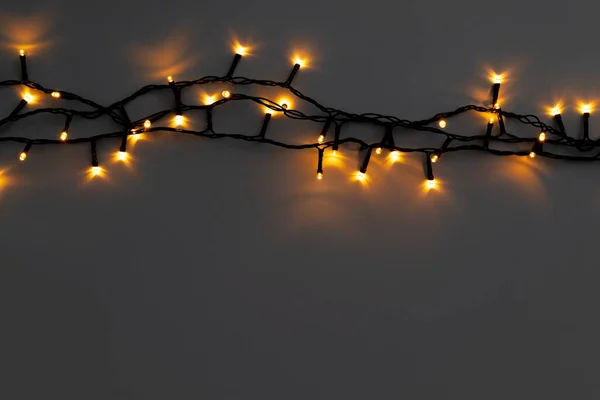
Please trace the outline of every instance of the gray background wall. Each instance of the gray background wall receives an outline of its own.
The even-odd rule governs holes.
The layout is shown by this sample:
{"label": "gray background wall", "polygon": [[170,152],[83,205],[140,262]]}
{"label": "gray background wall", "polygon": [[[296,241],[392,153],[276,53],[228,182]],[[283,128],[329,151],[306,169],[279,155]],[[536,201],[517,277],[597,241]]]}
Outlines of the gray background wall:
{"label": "gray background wall", "polygon": [[[326,178],[315,180],[316,154],[229,141],[212,141],[164,133],[136,143],[130,168],[109,161],[119,142],[100,142],[99,156],[108,178],[85,182],[90,155],[87,146],[34,149],[26,163],[16,161],[20,145],[0,145],[1,186],[0,191],[0,316],[1,398],[120,399],[427,399],[450,398],[473,399],[596,399],[600,393],[597,306],[597,228],[600,222],[598,165],[462,154],[447,156],[435,169],[443,189],[424,195],[421,159],[409,156],[391,168],[376,157],[369,170],[370,184],[364,187],[348,180],[357,163],[355,151],[345,150],[346,161],[336,167],[326,163]],[[242,60],[237,75],[280,80],[290,71],[289,55],[296,48],[309,52],[312,66],[298,75],[295,87],[326,105],[354,112],[377,112],[415,120],[481,100],[489,88],[486,66],[511,73],[503,91],[505,109],[542,115],[545,107],[561,96],[568,105],[600,94],[595,32],[596,12],[587,2],[535,6],[522,2],[366,2],[178,1],[33,1],[4,4],[0,19],[3,45],[0,80],[18,78],[17,48],[28,44],[31,78],[45,85],[71,91],[108,105],[148,83],[162,83],[169,73],[182,80],[224,74],[231,60],[231,38],[254,44],[254,55]],[[55,137],[63,122],[43,119],[2,130],[2,136]],[[319,126],[276,119],[272,133],[314,139]],[[224,118],[224,125],[252,131],[260,127],[261,110],[240,108],[240,120]],[[72,136],[94,135],[108,128],[101,123],[74,125]],[[6,116],[18,101],[15,90],[3,89],[0,110]],[[138,106],[139,116],[169,105],[167,96]],[[447,128],[480,129],[485,120],[475,117]],[[568,127],[577,129],[576,113],[571,109],[564,114]]]}

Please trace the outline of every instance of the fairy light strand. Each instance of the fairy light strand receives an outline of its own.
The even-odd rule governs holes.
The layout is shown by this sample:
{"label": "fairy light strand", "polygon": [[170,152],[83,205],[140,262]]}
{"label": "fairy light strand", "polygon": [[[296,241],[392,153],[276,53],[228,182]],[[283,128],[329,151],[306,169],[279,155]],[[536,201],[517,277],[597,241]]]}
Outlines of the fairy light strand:
{"label": "fairy light strand", "polygon": [[[426,158],[426,176],[429,182],[434,180],[432,162],[438,161],[442,154],[451,152],[480,151],[499,156],[541,156],[546,158],[576,161],[600,161],[600,151],[591,152],[600,148],[600,140],[590,140],[589,121],[591,109],[587,106],[582,113],[584,124],[583,138],[579,139],[569,136],[566,132],[558,106],[553,109],[551,125],[545,124],[537,115],[521,115],[503,110],[498,103],[501,79],[495,76],[491,91],[491,106],[466,105],[449,112],[439,113],[427,119],[414,121],[373,113],[355,114],[324,106],[291,86],[293,80],[304,65],[304,61],[298,58],[294,60],[293,68],[285,81],[261,80],[232,76],[246,51],[240,46],[226,75],[222,77],[208,76],[193,81],[175,81],[170,75],[167,79],[167,84],[147,85],[125,98],[109,106],[104,106],[73,93],[48,88],[29,80],[25,52],[20,50],[21,80],[0,81],[0,87],[20,85],[37,92],[91,107],[91,112],[69,108],[55,107],[38,108],[23,112],[33,98],[31,94],[26,94],[9,116],[0,120],[0,127],[42,114],[63,114],[67,120],[57,139],[14,137],[0,137],[0,142],[14,142],[26,145],[18,158],[25,160],[32,146],[43,145],[90,143],[93,171],[100,171],[96,147],[97,142],[102,139],[121,138],[119,153],[126,154],[127,139],[131,133],[168,131],[214,139],[226,138],[257,142],[295,150],[318,149],[318,162],[317,175],[320,180],[323,176],[323,156],[325,149],[331,148],[334,156],[342,144],[353,143],[359,145],[359,150],[367,150],[358,173],[365,175],[373,148],[379,154],[384,147],[397,158],[399,152],[424,154]],[[269,99],[225,90],[221,93],[223,98],[203,105],[189,105],[182,102],[182,89],[213,83],[224,83],[236,86],[246,86],[251,85],[277,87],[288,91],[297,98],[314,106],[320,111],[321,115],[309,115]],[[244,101],[260,104],[267,110],[259,133],[254,135],[217,132],[213,126],[213,109],[232,101]],[[266,133],[273,112],[281,113],[289,119],[312,121],[321,125],[316,143],[294,144],[267,138]],[[174,107],[156,112],[139,120],[131,121],[124,107],[137,98],[170,88],[174,97]],[[448,132],[448,119],[468,112],[490,114],[496,114],[501,134],[493,135],[494,119],[490,119],[483,134],[469,136]],[[71,138],[68,132],[73,118],[92,120],[107,116],[122,126],[120,130],[84,137]],[[407,147],[395,145],[393,129],[397,127],[440,135],[446,138],[441,147]],[[341,137],[343,127],[353,123],[368,124],[385,127],[383,140],[370,144],[357,137]],[[185,112],[205,110],[207,118],[207,127],[201,131],[181,128]],[[536,137],[523,137],[507,132],[504,119],[509,119],[542,132]],[[175,113],[176,127],[153,125],[158,121]],[[503,150],[492,148],[493,143],[512,146],[517,150]],[[326,141],[327,132],[332,124],[336,126],[333,140]],[[523,149],[523,144],[529,144],[531,150]],[[457,146],[450,147],[451,142]]]}

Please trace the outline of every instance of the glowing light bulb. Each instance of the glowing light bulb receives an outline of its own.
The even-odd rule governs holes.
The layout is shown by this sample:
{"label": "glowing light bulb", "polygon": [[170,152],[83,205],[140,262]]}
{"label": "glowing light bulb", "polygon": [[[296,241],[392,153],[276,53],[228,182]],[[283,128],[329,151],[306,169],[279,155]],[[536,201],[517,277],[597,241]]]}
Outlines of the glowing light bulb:
{"label": "glowing light bulb", "polygon": [[323,143],[325,138],[324,135],[321,134],[318,138],[318,142],[319,144]]}
{"label": "glowing light bulb", "polygon": [[443,129],[446,128],[447,124],[447,122],[446,121],[442,119],[442,120],[439,121],[439,127]]}
{"label": "glowing light bulb", "polygon": [[497,102],[494,106],[495,109],[499,109],[500,108],[500,104],[498,103]]}
{"label": "glowing light bulb", "polygon": [[362,181],[364,181],[366,177],[366,174],[362,172],[358,171],[356,175],[357,180]]}
{"label": "glowing light bulb", "polygon": [[184,124],[184,119],[183,115],[176,115],[175,118],[175,124],[178,126],[180,126]]}
{"label": "glowing light bulb", "polygon": [[66,141],[68,137],[68,132],[65,130],[61,132],[60,136],[60,140],[62,141]]}
{"label": "glowing light bulb", "polygon": [[19,156],[19,158],[22,162],[23,161],[27,158],[27,153],[25,152],[21,152]]}
{"label": "glowing light bulb", "polygon": [[229,91],[225,90],[221,93],[222,95],[222,97],[227,98],[228,98],[232,95],[231,94]]}
{"label": "glowing light bulb", "polygon": [[541,132],[538,137],[539,142],[544,142],[546,140],[546,136],[545,132]]}
{"label": "glowing light bulb", "polygon": [[322,180],[323,176],[323,174],[319,172],[317,175],[317,179],[320,180]]}
{"label": "glowing light bulb", "polygon": [[100,175],[102,171],[100,166],[93,166],[91,169],[92,175],[97,176],[95,175]]}
{"label": "glowing light bulb", "polygon": [[305,59],[304,59],[299,56],[295,56],[294,61],[293,59],[294,64],[298,64],[300,67],[304,67],[306,64],[306,63]]}
{"label": "glowing light bulb", "polygon": [[591,113],[592,109],[592,108],[591,104],[582,104],[580,107],[580,111],[582,114]]}
{"label": "glowing light bulb", "polygon": [[216,100],[216,97],[214,96],[204,95],[204,96],[203,100],[205,105],[209,105],[213,104]]}
{"label": "glowing light bulb", "polygon": [[550,112],[552,116],[555,116],[561,114],[561,109],[559,105],[556,105],[556,106],[552,108]]}
{"label": "glowing light bulb", "polygon": [[389,157],[392,162],[397,162],[400,157],[400,152],[398,150],[394,150],[390,153]]}
{"label": "glowing light bulb", "polygon": [[433,180],[428,180],[426,181],[426,185],[427,189],[432,189],[436,188],[437,183],[436,183],[435,179],[431,179]]}
{"label": "glowing light bulb", "polygon": [[169,83],[172,83],[173,81],[173,77],[172,76],[168,76],[167,79]]}
{"label": "glowing light bulb", "polygon": [[433,154],[431,157],[431,161],[434,163],[436,163],[438,161],[439,157],[437,154]]}
{"label": "glowing light bulb", "polygon": [[332,156],[337,156],[337,150],[332,150]]}
{"label": "glowing light bulb", "polygon": [[536,153],[532,151],[529,153],[529,157],[532,158],[532,159],[536,157]]}
{"label": "glowing light bulb", "polygon": [[27,93],[23,95],[23,99],[28,103],[30,103],[34,101],[34,97],[29,93]]}
{"label": "glowing light bulb", "polygon": [[238,43],[235,48],[236,55],[237,54],[244,56],[247,54],[247,50],[245,46],[242,46],[242,45]]}
{"label": "glowing light bulb", "polygon": [[379,146],[376,150],[376,154],[378,154],[378,155],[382,153],[382,148],[380,147]]}
{"label": "glowing light bulb", "polygon": [[150,120],[146,120],[144,123],[144,127],[145,129],[149,129],[150,128],[152,124]]}
{"label": "glowing light bulb", "polygon": [[501,84],[503,80],[503,79],[502,75],[495,74],[492,79],[494,84]]}
{"label": "glowing light bulb", "polygon": [[22,49],[20,50],[19,51],[20,56],[25,56],[25,50]]}
{"label": "glowing light bulb", "polygon": [[495,119],[494,117],[490,117],[489,119],[489,123],[492,124],[494,123]]}
{"label": "glowing light bulb", "polygon": [[60,92],[57,92],[55,91],[51,93],[51,96],[55,98],[60,98],[61,96]]}
{"label": "glowing light bulb", "polygon": [[128,156],[127,152],[123,151],[119,151],[117,154],[117,156],[118,160],[122,161],[126,161],[128,157]]}

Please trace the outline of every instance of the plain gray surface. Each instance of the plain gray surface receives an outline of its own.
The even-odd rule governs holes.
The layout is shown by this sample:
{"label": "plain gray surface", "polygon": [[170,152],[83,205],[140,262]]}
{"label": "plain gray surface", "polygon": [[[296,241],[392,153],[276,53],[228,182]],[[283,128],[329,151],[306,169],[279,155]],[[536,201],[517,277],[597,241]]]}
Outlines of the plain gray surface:
{"label": "plain gray surface", "polygon": [[[25,164],[16,160],[20,145],[0,145],[0,218],[3,234],[0,243],[0,398],[13,400],[41,398],[72,399],[596,399],[600,394],[597,308],[599,192],[598,165],[462,154],[445,157],[435,169],[443,190],[424,196],[421,159],[409,157],[390,168],[374,157],[368,188],[348,180],[357,165],[356,153],[344,150],[347,160],[337,168],[326,162],[325,180],[315,180],[316,154],[241,143],[160,134],[136,144],[131,168],[109,162],[119,142],[100,142],[99,155],[109,179],[85,182],[90,157],[87,145],[33,151]],[[600,58],[595,54],[597,7],[583,1],[537,7],[523,2],[327,2],[307,0],[299,2],[31,1],[4,5],[0,20],[4,46],[0,64],[0,80],[18,78],[17,48],[30,45],[30,79],[108,104],[149,83],[162,83],[169,73],[182,80],[225,73],[230,62],[232,35],[255,45],[254,55],[242,60],[236,75],[282,80],[290,70],[289,54],[296,48],[309,50],[312,66],[298,75],[295,87],[328,106],[355,112],[377,112],[416,120],[475,101],[489,89],[485,66],[512,72],[503,92],[506,110],[539,114],[559,96],[569,105],[600,93],[598,74]],[[55,138],[63,122],[51,119],[2,130],[1,134]],[[273,133],[314,139],[320,127],[275,119]],[[260,129],[261,110],[240,110],[247,131]],[[17,92],[3,89],[0,113],[9,113],[17,100]],[[168,104],[169,97],[154,99],[136,109],[142,116]],[[102,124],[76,125],[71,135],[102,133]],[[221,123],[234,128],[238,117],[234,109]],[[577,127],[574,113],[569,109],[564,116],[569,128]],[[463,123],[472,129],[485,123],[475,117]]]}

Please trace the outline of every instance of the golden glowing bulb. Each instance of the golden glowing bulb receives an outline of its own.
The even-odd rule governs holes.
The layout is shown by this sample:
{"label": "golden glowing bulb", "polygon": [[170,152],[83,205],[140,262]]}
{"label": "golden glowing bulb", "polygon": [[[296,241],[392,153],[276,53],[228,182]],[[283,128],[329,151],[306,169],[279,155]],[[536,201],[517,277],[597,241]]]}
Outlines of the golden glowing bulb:
{"label": "golden glowing bulb", "polygon": [[501,75],[495,74],[492,78],[493,83],[496,84],[501,84],[503,80],[503,76]]}
{"label": "golden glowing bulb", "polygon": [[25,50],[22,49],[20,50],[19,51],[20,56],[25,56]]}
{"label": "golden glowing bulb", "polygon": [[23,99],[28,103],[30,103],[34,101],[34,97],[29,93],[25,93],[23,96]]}
{"label": "golden glowing bulb", "polygon": [[91,169],[92,175],[97,176],[95,175],[100,175],[102,171],[100,166],[93,166]]}
{"label": "golden glowing bulb", "polygon": [[552,108],[550,112],[552,116],[560,115],[561,113],[561,109],[559,105],[556,105],[556,106]]}
{"label": "golden glowing bulb", "polygon": [[318,142],[319,144],[323,143],[325,138],[324,135],[321,134],[318,138]]}
{"label": "golden glowing bulb", "polygon": [[172,83],[173,81],[173,77],[172,76],[168,76],[167,79],[169,83]]}
{"label": "golden glowing bulb", "polygon": [[546,140],[546,136],[545,132],[541,132],[538,137],[539,142],[544,142]]}
{"label": "golden glowing bulb", "polygon": [[396,150],[394,150],[390,153],[389,157],[392,162],[397,162],[400,157],[400,152]]}
{"label": "golden glowing bulb", "polygon": [[230,98],[231,94],[229,91],[225,90],[224,91],[223,90],[221,94],[222,96],[222,97],[226,98]]}
{"label": "golden glowing bulb", "polygon": [[582,114],[591,113],[592,109],[592,105],[590,104],[582,104],[580,107],[580,111]]}
{"label": "golden glowing bulb", "polygon": [[57,92],[55,91],[51,93],[51,96],[55,98],[60,98],[61,96],[60,92]]}
{"label": "golden glowing bulb", "polygon": [[536,157],[536,153],[532,151],[529,153],[529,157],[531,158],[535,158]]}
{"label": "golden glowing bulb", "polygon": [[382,153],[382,148],[380,147],[379,146],[376,150],[376,154],[378,154],[378,155]]}
{"label": "golden glowing bulb", "polygon": [[494,117],[490,117],[489,119],[489,123],[492,124],[494,123],[495,119]]}
{"label": "golden glowing bulb", "polygon": [[436,163],[438,161],[439,157],[437,154],[433,154],[431,157],[431,161],[434,163]]}
{"label": "golden glowing bulb", "polygon": [[428,180],[426,181],[426,185],[427,189],[435,189],[437,184],[436,183],[435,179],[431,179],[433,180]]}
{"label": "golden glowing bulb", "polygon": [[184,124],[184,119],[183,115],[176,115],[174,121],[175,121],[175,125],[180,126]]}
{"label": "golden glowing bulb", "polygon": [[245,46],[242,46],[242,45],[238,43],[235,48],[236,55],[237,54],[244,56],[247,54],[247,50]]}
{"label": "golden glowing bulb", "polygon": [[447,122],[446,121],[442,119],[442,120],[439,121],[439,127],[443,129],[446,128],[447,124]]}
{"label": "golden glowing bulb", "polygon": [[332,150],[332,156],[337,156],[337,150]]}
{"label": "golden glowing bulb", "polygon": [[204,96],[203,100],[205,105],[209,105],[213,104],[216,100],[216,96],[214,96],[204,95]]}
{"label": "golden glowing bulb", "polygon": [[117,159],[121,161],[126,161],[128,157],[128,156],[127,152],[123,151],[119,151],[117,154]]}
{"label": "golden glowing bulb", "polygon": [[146,120],[144,123],[144,127],[145,129],[149,129],[150,128],[152,124],[150,120]]}
{"label": "golden glowing bulb", "polygon": [[27,153],[25,152],[21,152],[19,158],[22,162],[23,161],[27,158]]}
{"label": "golden glowing bulb", "polygon": [[323,176],[323,174],[319,172],[318,174],[317,172],[317,178],[318,180],[322,180]]}
{"label": "golden glowing bulb", "polygon": [[295,56],[294,61],[293,59],[294,64],[298,64],[300,67],[304,67],[306,64],[306,63],[305,59],[304,59],[299,56]]}
{"label": "golden glowing bulb", "polygon": [[500,108],[500,104],[498,103],[497,102],[494,106],[495,109],[499,109]]}
{"label": "golden glowing bulb", "polygon": [[68,133],[65,129],[65,131],[62,131],[60,135],[60,140],[62,141],[66,141],[68,137]]}
{"label": "golden glowing bulb", "polygon": [[366,177],[366,174],[360,171],[358,171],[356,175],[356,179],[360,181],[364,181]]}

